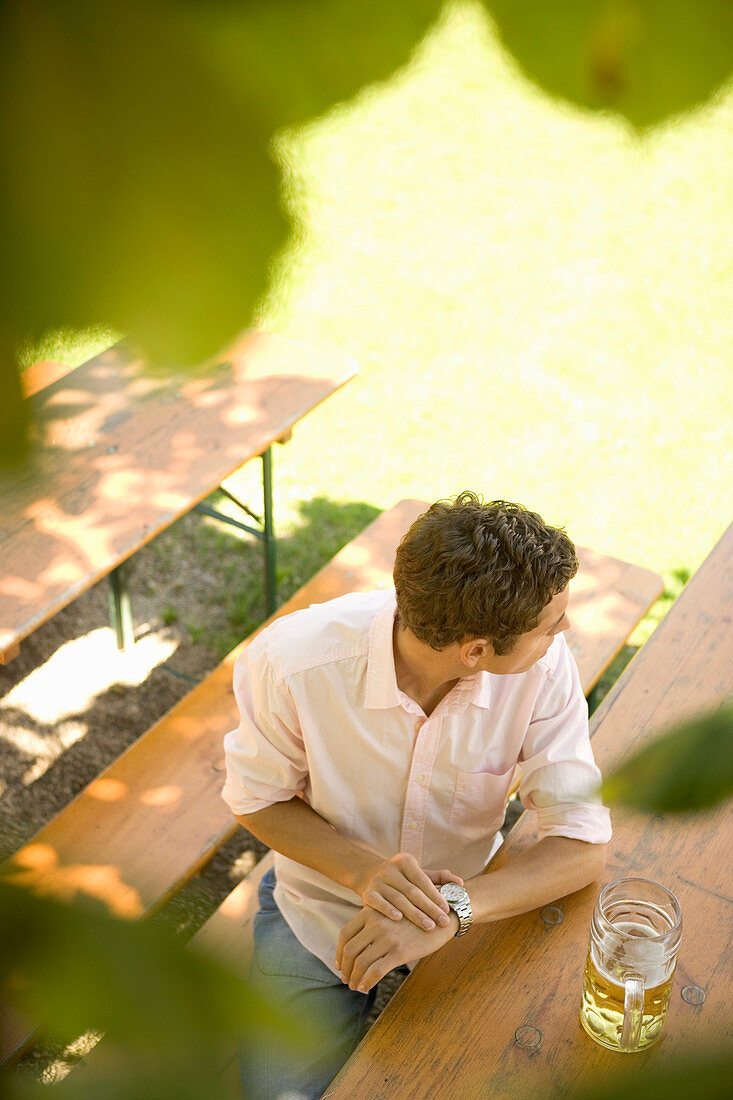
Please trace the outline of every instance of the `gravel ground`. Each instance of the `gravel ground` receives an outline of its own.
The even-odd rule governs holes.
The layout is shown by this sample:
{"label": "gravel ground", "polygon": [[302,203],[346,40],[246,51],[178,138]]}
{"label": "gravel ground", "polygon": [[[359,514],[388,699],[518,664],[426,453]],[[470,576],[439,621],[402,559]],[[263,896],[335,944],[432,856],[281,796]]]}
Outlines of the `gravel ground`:
{"label": "gravel ground", "polygon": [[[198,517],[188,517],[136,555],[129,583],[135,622],[136,644],[126,654],[117,652],[109,625],[106,580],[95,585],[22,642],[20,655],[0,670],[0,859],[16,849],[46,823],[217,663],[216,654],[200,642],[193,642],[188,624],[213,618],[207,603],[211,593],[211,580],[190,560]],[[175,621],[164,622],[165,609],[174,606]]]}

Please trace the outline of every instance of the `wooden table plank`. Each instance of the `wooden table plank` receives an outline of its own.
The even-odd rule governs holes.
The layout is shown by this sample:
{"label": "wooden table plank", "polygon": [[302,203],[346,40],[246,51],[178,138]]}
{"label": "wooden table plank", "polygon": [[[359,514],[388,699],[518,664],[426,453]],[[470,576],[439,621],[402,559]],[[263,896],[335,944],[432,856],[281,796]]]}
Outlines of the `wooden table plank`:
{"label": "wooden table plank", "polygon": [[118,344],[28,397],[33,408],[35,449],[30,461],[18,472],[0,474],[0,651],[5,651],[207,496],[229,475],[285,435],[295,423],[355,374],[354,361],[266,333],[247,333],[205,366],[179,374],[154,375],[130,349]]}
{"label": "wooden table plank", "polygon": [[44,360],[31,364],[21,373],[21,383],[24,397],[28,397],[40,391],[50,385],[58,379],[70,373],[73,368],[66,364],[53,360]]}
{"label": "wooden table plank", "polygon": [[[593,1043],[580,1029],[578,1013],[591,912],[600,887],[597,883],[542,910],[474,930],[417,966],[325,1095],[331,1100],[374,1100],[395,1096],[408,1100],[443,1095],[442,1082],[450,1082],[450,1093],[468,1100],[489,1096],[497,1100],[533,1095],[548,1100],[571,1095],[575,1088],[596,1083],[634,1065],[642,1089],[644,1069],[729,1043],[733,912],[729,856],[733,807],[730,803],[713,811],[684,819],[614,810],[614,836],[604,882],[629,874],[657,879],[670,887],[681,900],[684,931],[665,1037],[657,1046],[626,1059]],[[604,771],[652,737],[667,723],[722,704],[731,694],[731,657],[733,653],[733,527],[729,529],[593,717],[593,747]],[[524,815],[491,866],[496,867],[534,841],[529,815]],[[680,994],[690,984],[705,990],[704,1004],[689,1004]]]}

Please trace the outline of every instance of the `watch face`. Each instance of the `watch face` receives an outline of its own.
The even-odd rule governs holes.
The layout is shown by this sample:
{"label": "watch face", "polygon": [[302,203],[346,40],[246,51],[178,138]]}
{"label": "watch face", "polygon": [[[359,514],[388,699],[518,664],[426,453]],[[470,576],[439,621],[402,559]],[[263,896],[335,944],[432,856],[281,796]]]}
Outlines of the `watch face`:
{"label": "watch face", "polygon": [[446,899],[448,901],[458,902],[464,899],[466,892],[462,886],[454,883],[448,883],[440,887],[440,892]]}

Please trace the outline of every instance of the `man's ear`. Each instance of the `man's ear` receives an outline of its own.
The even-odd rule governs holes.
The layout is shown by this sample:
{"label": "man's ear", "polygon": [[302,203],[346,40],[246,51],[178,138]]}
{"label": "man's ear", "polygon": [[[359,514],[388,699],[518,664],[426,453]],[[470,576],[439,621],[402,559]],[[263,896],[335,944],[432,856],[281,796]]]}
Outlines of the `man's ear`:
{"label": "man's ear", "polygon": [[470,638],[462,642],[460,646],[460,653],[461,659],[465,666],[470,669],[474,669],[479,661],[494,655],[494,650],[489,640],[485,638]]}

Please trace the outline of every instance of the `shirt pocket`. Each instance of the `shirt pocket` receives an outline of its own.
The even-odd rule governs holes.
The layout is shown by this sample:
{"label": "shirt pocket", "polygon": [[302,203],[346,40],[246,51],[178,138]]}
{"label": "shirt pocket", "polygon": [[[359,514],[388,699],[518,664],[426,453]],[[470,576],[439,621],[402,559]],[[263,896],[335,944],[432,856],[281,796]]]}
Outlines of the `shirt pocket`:
{"label": "shirt pocket", "polygon": [[467,841],[475,841],[492,837],[504,822],[507,798],[515,770],[513,766],[503,773],[483,772],[458,772],[454,797],[448,819],[449,828]]}

